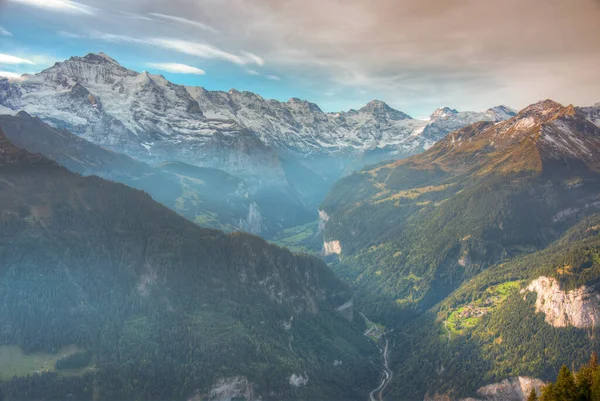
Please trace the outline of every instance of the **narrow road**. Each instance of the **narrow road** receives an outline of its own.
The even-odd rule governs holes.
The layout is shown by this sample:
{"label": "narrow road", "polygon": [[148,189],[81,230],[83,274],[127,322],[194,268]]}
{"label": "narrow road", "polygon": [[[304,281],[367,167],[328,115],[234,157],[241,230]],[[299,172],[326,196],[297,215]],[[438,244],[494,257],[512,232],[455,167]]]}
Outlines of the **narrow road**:
{"label": "narrow road", "polygon": [[450,343],[451,339],[451,333],[447,326],[447,322],[445,321],[443,322],[445,330],[447,331],[448,336],[448,340]]}
{"label": "narrow road", "polygon": [[[386,387],[387,387],[393,376],[393,372],[389,368],[388,364],[389,346],[389,342],[386,338],[385,347],[382,351],[383,355],[383,362],[382,380],[378,387],[377,387],[369,393],[370,401],[383,401],[382,394]],[[378,327],[361,313],[361,314],[367,323],[372,326],[369,329],[365,331],[364,335],[368,336],[374,327],[376,328]]]}

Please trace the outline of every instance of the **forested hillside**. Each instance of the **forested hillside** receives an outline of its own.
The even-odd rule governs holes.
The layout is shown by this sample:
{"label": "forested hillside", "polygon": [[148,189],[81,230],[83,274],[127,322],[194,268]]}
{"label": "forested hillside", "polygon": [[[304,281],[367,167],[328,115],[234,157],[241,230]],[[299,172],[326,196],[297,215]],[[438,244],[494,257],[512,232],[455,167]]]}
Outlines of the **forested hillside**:
{"label": "forested hillside", "polygon": [[[72,171],[84,175],[94,175],[139,189],[148,193],[157,201],[202,226],[224,230],[229,232],[240,230],[268,237],[285,227],[312,220],[317,213],[313,210],[307,210],[306,206],[296,199],[299,194],[292,189],[265,184],[259,189],[239,178],[217,169],[195,166],[180,162],[164,162],[153,166],[92,143],[64,129],[57,129],[24,112],[19,112],[16,116],[0,115],[0,126],[11,141],[21,148],[34,153],[40,153]],[[307,172],[293,163],[287,163],[286,167],[289,175],[301,175]],[[306,195],[315,190],[314,185],[312,189],[297,188]]]}
{"label": "forested hillside", "polygon": [[[395,345],[393,354],[396,376],[389,389],[388,399],[396,399],[402,395],[410,395],[409,399],[422,399],[423,394],[447,394],[456,398],[475,395],[477,388],[511,377],[533,377],[554,381],[562,364],[579,366],[585,362],[592,351],[600,349],[600,340],[595,323],[600,317],[599,298],[596,287],[600,280],[600,215],[596,214],[585,219],[567,232],[563,237],[544,250],[493,266],[464,284],[441,303],[407,325],[397,328],[393,336]],[[550,309],[536,306],[537,299],[544,300]],[[557,284],[544,287],[535,286],[538,282]]]}
{"label": "forested hillside", "polygon": [[568,401],[594,401],[600,399],[600,369],[598,366],[597,354],[594,352],[588,363],[584,365],[576,372],[571,372],[566,365],[562,366],[555,383],[548,382],[543,388],[538,398],[537,392],[533,391],[529,394],[527,401],[557,401],[561,400]]}
{"label": "forested hillside", "polygon": [[49,358],[67,346],[80,351],[55,366],[46,367],[47,373],[30,371],[0,383],[5,400],[101,399],[186,399],[195,395],[211,398],[223,385],[236,397],[251,394],[267,399],[362,399],[377,376],[376,366],[368,360],[374,350],[361,331],[361,319],[350,323],[334,310],[352,298],[351,290],[335,278],[324,263],[315,258],[297,255],[247,234],[229,234],[201,228],[160,205],[143,192],[97,178],[77,176],[43,157],[14,148],[0,133],[0,291],[2,301],[0,305],[0,351],[17,346],[24,352],[23,360],[41,353]]}
{"label": "forested hillside", "polygon": [[545,101],[527,107],[514,118],[497,124],[482,122],[456,131],[424,153],[402,161],[375,166],[339,181],[322,206],[325,223],[325,244],[340,257],[331,265],[359,294],[357,305],[372,319],[387,327],[387,338],[393,343],[390,357],[394,375],[384,398],[411,400],[476,397],[481,400],[521,399],[519,393],[538,379],[554,381],[561,365],[573,361],[576,365],[584,363],[591,351],[600,349],[596,327],[600,317],[600,296],[595,287],[600,280],[600,130],[587,110]]}
{"label": "forested hillside", "polygon": [[361,304],[370,315],[383,320],[398,320],[427,309],[443,299],[462,283],[501,261],[542,249],[557,239],[583,216],[597,210],[600,205],[600,129],[580,110],[550,101],[544,101],[524,109],[514,118],[497,124],[481,122],[454,132],[424,153],[401,161],[378,166],[353,174],[337,183],[321,207],[328,218],[324,232],[325,242],[339,242],[340,261],[334,268],[353,285],[361,296]]}

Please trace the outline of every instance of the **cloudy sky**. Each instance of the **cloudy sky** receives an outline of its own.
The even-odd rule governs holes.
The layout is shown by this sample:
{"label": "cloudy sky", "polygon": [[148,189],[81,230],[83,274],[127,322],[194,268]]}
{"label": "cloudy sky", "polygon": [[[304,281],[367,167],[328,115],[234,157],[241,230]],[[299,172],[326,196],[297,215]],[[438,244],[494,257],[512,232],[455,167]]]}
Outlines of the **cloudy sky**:
{"label": "cloudy sky", "polygon": [[159,0],[0,0],[0,72],[5,75],[35,72],[71,56],[103,51],[131,69],[161,73],[173,82],[223,90],[233,89],[254,91],[265,97],[286,100],[293,96],[317,102],[326,112],[360,107],[371,99],[381,99],[398,109],[417,117],[425,117],[441,105],[466,110],[481,110],[501,103],[518,109],[543,98],[551,98],[566,104],[586,105],[600,102],[600,0]]}

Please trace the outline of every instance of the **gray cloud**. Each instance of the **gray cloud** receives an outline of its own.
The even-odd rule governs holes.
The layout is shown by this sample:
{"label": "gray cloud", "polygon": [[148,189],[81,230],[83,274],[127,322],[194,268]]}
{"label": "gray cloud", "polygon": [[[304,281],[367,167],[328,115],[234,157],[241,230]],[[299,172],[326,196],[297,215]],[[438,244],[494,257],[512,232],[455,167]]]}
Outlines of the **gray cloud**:
{"label": "gray cloud", "polygon": [[401,104],[418,103],[438,104],[445,102],[461,107],[484,107],[501,102],[519,107],[543,97],[552,97],[564,102],[590,103],[600,98],[600,82],[594,73],[600,63],[600,9],[596,0],[435,0],[418,2],[411,0],[254,0],[207,0],[200,2],[177,0],[166,3],[154,0],[130,2],[136,12],[148,10],[175,14],[204,21],[220,30],[220,43],[251,49],[269,63],[273,63],[307,81],[316,78],[326,80],[330,90],[345,88],[379,94]]}
{"label": "gray cloud", "polygon": [[[80,23],[80,32],[93,28],[109,36],[148,41],[150,31],[153,41],[150,45],[179,52],[188,56],[216,58],[247,66],[267,64],[273,74],[294,77],[294,83],[312,93],[330,109],[336,108],[339,96],[359,102],[377,96],[404,110],[428,110],[445,104],[462,109],[481,109],[500,103],[521,107],[542,98],[550,97],[564,103],[589,104],[600,100],[600,81],[596,76],[600,61],[600,8],[598,0],[369,0],[168,0],[79,0],[89,7],[103,11],[96,13],[97,25]],[[110,10],[119,10],[123,18],[114,18]],[[161,25],[155,20],[166,15]],[[174,23],[183,19],[192,23]]]}
{"label": "gray cloud", "polygon": [[138,44],[163,48],[163,49],[206,59],[217,59],[234,63],[240,65],[252,64],[263,65],[264,61],[259,57],[253,54],[247,52],[243,52],[239,55],[230,53],[208,44],[178,39],[162,37],[138,37],[93,31],[78,33],[63,31],[58,32],[65,37],[77,39],[99,40],[109,42]]}

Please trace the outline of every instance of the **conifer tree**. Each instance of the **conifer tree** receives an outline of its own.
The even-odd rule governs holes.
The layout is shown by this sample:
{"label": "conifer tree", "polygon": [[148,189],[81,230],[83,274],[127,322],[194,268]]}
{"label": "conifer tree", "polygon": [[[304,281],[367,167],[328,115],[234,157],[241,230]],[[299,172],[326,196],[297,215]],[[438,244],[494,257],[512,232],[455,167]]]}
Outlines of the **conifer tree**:
{"label": "conifer tree", "polygon": [[554,387],[554,391],[557,401],[567,401],[576,400],[578,395],[577,388],[572,372],[568,369],[566,365],[563,365],[560,370]]}
{"label": "conifer tree", "polygon": [[576,375],[576,384],[579,397],[578,398],[579,401],[586,401],[590,399],[591,388],[593,379],[593,375],[595,370],[591,367],[592,365],[592,359],[588,364],[581,367],[579,371]]}
{"label": "conifer tree", "polygon": [[532,388],[529,395],[527,399],[527,401],[538,401],[538,399],[536,391],[534,387],[532,387]]}
{"label": "conifer tree", "polygon": [[541,395],[540,396],[539,401],[557,401],[557,400],[554,389],[554,384],[550,382],[545,385],[542,389]]}
{"label": "conifer tree", "polygon": [[590,394],[590,400],[593,401],[600,401],[600,368],[597,367],[594,371],[592,378],[592,382]]}

